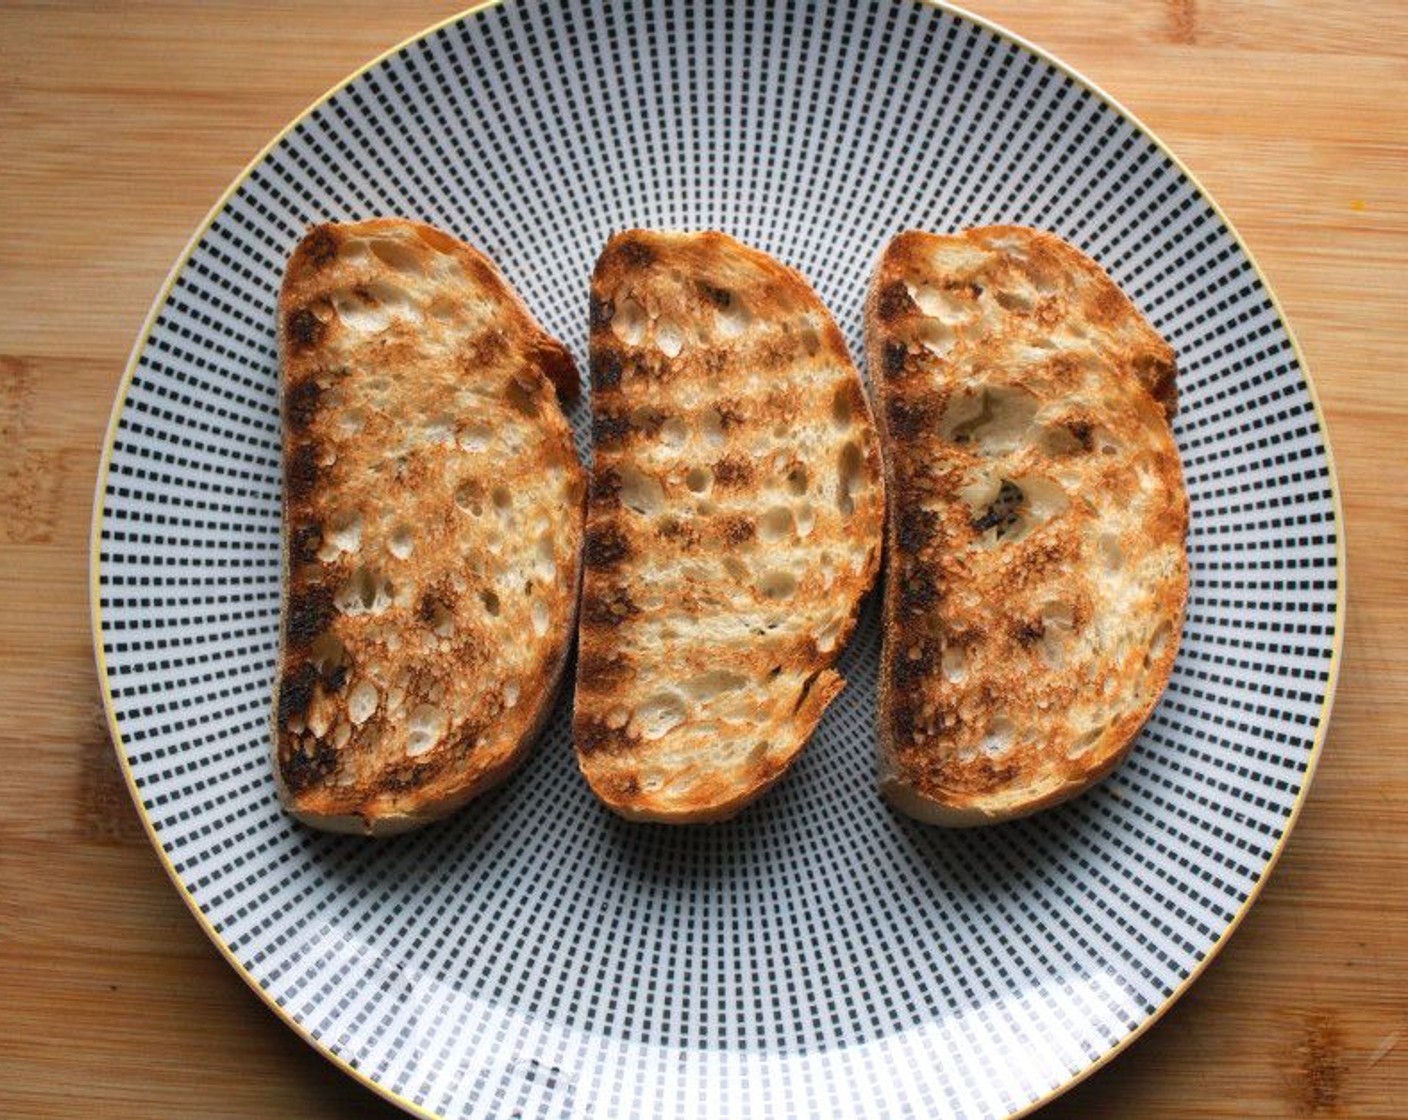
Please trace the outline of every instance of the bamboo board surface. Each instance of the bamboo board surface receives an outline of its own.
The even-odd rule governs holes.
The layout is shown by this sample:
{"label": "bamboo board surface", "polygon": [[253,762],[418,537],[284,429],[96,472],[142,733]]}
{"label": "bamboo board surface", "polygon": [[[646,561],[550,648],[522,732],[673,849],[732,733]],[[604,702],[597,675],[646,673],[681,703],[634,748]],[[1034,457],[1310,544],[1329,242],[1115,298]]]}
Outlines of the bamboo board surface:
{"label": "bamboo board surface", "polygon": [[[213,201],[268,139],[322,92],[381,51],[456,10],[443,2],[7,4],[0,8],[0,744],[0,967],[6,1023],[0,1035],[0,1115],[391,1117],[401,1113],[327,1063],[273,1016],[204,938],[148,846],[109,743],[90,647],[87,587],[89,517],[104,428],[134,337],[169,268]],[[1408,566],[1408,379],[1408,20],[1397,0],[1301,2],[972,0],[976,11],[1051,51],[1129,107],[1184,160],[1239,228],[1278,294],[1314,374],[1332,437],[1346,517],[1349,583],[1347,638],[1333,723],[1312,793],[1273,878],[1229,944],[1180,1002],[1127,1052],[1041,1112],[1042,1117],[1385,1116],[1408,1114]]]}

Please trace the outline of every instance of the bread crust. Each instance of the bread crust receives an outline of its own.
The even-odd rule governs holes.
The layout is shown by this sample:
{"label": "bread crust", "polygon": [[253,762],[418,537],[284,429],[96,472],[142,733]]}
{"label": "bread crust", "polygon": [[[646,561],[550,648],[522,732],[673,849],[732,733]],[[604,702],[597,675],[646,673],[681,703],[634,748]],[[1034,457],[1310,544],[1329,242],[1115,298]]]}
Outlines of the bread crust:
{"label": "bread crust", "polygon": [[803,277],[769,257],[719,232],[675,233],[631,230],[610,238],[592,277],[590,313],[595,459],[588,510],[573,740],[582,774],[606,805],[628,819],[676,823],[708,822],[732,816],[774,784],[792,764],[844,682],[831,667],[854,629],[861,599],[874,581],[881,555],[884,500],[879,444],[870,404],[835,324]]}
{"label": "bread crust", "polygon": [[570,352],[546,334],[488,258],[443,231],[399,218],[313,226],[290,256],[279,301],[280,402],[284,463],[284,589],[280,654],[273,699],[273,761],[280,801],[299,820],[325,830],[388,836],[443,817],[504,780],[523,760],[551,710],[575,628],[586,482],[558,396],[575,393],[578,380]]}
{"label": "bread crust", "polygon": [[1023,816],[1072,797],[1106,776],[1126,755],[1167,683],[1177,650],[1186,599],[1188,502],[1169,421],[1176,408],[1174,352],[1098,265],[1051,233],[999,225],[947,236],[909,230],[893,239],[878,262],[865,310],[867,355],[878,398],[890,504],[880,680],[879,787],[895,808],[922,821],[949,826],[984,824]]}

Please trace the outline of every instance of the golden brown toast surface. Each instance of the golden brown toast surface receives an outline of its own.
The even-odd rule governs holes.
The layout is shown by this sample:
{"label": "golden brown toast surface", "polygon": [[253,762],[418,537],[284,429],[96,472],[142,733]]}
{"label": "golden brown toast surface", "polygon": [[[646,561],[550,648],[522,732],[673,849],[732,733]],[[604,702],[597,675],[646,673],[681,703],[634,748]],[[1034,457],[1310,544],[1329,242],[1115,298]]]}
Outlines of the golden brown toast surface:
{"label": "golden brown toast surface", "polygon": [[631,818],[678,822],[720,819],[735,812],[777,780],[797,755],[843,682],[831,667],[854,627],[858,606],[879,566],[884,505],[878,438],[863,387],[832,319],[803,279],[771,258],[720,233],[662,233],[636,230],[613,236],[599,259],[591,284],[591,353],[595,458],[587,525],[574,732],[579,765],[595,792],[613,809]]}
{"label": "golden brown toast surface", "polygon": [[895,237],[881,258],[867,306],[867,352],[880,399],[891,496],[880,705],[880,779],[883,792],[906,813],[941,824],[974,824],[1018,816],[1071,796],[1107,774],[1125,754],[1166,685],[1177,649],[1187,589],[1187,500],[1169,420],[1176,406],[1174,354],[1097,264],[1053,235],[1015,227],[991,227],[949,237],[911,231]]}
{"label": "golden brown toast surface", "polygon": [[443,232],[397,218],[310,229],[289,260],[278,309],[285,479],[285,604],[275,704],[275,769],[285,806],[306,822],[339,831],[394,832],[444,815],[505,777],[524,756],[549,709],[574,630],[585,482],[553,382],[575,392],[576,372],[569,353],[541,328],[487,258]]}

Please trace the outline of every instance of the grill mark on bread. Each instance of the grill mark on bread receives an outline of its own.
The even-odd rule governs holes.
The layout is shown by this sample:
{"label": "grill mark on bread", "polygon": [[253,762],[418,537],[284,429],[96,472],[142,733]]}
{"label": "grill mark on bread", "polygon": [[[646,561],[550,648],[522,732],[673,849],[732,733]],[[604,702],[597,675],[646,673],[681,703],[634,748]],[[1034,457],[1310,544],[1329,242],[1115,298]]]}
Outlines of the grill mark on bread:
{"label": "grill mark on bread", "polygon": [[325,586],[313,585],[291,593],[286,614],[286,629],[287,641],[295,648],[307,646],[326,631],[336,612],[331,591]]}
{"label": "grill mark on bread", "polygon": [[630,268],[639,269],[645,269],[654,264],[656,257],[654,250],[642,241],[633,237],[627,236],[617,240],[616,248],[625,265]]}
{"label": "grill mark on bread", "polygon": [[308,427],[316,412],[321,392],[319,385],[313,378],[308,378],[296,384],[287,396],[285,402],[287,419],[297,431]]}
{"label": "grill mark on bread", "polygon": [[614,315],[614,305],[611,300],[601,298],[593,293],[589,298],[589,327],[592,332],[600,332],[608,327]]}
{"label": "grill mark on bread", "polygon": [[607,691],[631,677],[634,671],[630,659],[623,654],[614,655],[586,653],[579,657],[578,672],[579,686],[588,690]]}
{"label": "grill mark on bread", "polygon": [[609,391],[618,387],[622,376],[622,361],[619,353],[613,349],[602,348],[593,352],[590,361],[590,367],[592,379],[592,387],[595,392]]}
{"label": "grill mark on bread", "polygon": [[756,528],[752,519],[744,515],[735,514],[722,518],[721,529],[723,538],[730,546],[738,546],[746,543],[754,538],[756,534]]}
{"label": "grill mark on bread", "polygon": [[741,454],[733,454],[719,460],[712,466],[713,480],[715,485],[721,488],[741,488],[751,484],[755,476],[755,470],[752,463]]}
{"label": "grill mark on bread", "polygon": [[296,563],[312,563],[316,558],[323,539],[321,526],[317,524],[309,524],[298,527],[292,535],[290,549],[291,559]]}
{"label": "grill mark on bread", "polygon": [[697,280],[696,288],[705,301],[720,310],[726,310],[731,306],[733,295],[726,289],[706,280]]}
{"label": "grill mark on bread", "polygon": [[625,440],[633,430],[630,417],[603,413],[593,417],[592,425],[594,445],[599,448],[607,448],[615,446]]}
{"label": "grill mark on bread", "polygon": [[285,317],[285,339],[288,346],[295,351],[311,349],[321,342],[326,332],[326,325],[308,308],[304,307],[294,310]]}
{"label": "grill mark on bread", "polygon": [[617,744],[623,737],[600,721],[579,719],[573,724],[573,740],[574,748],[580,756],[587,758],[604,751]]}
{"label": "grill mark on bread", "polygon": [[616,525],[607,524],[594,526],[588,529],[584,553],[584,562],[588,568],[600,570],[610,570],[616,567],[632,553],[627,538]]}
{"label": "grill mark on bread", "polygon": [[317,672],[309,662],[302,662],[281,678],[278,701],[278,717],[281,723],[286,723],[293,717],[300,716],[305,713],[313,697],[313,691],[317,681]]}
{"label": "grill mark on bread", "polygon": [[912,503],[902,504],[899,513],[898,543],[901,550],[907,553],[916,553],[922,550],[936,535],[939,516],[937,512],[920,507],[917,503],[921,496],[918,492],[912,490],[903,492],[902,498],[913,499]]}
{"label": "grill mark on bread", "polygon": [[320,450],[317,444],[310,442],[298,446],[287,468],[285,482],[286,493],[291,501],[300,502],[306,499],[312,491],[318,479],[318,462]]}
{"label": "grill mark on bread", "polygon": [[882,368],[885,378],[895,380],[902,378],[906,374],[909,352],[908,347],[902,343],[891,342],[886,344],[883,350]]}
{"label": "grill mark on bread", "polygon": [[880,291],[878,303],[878,313],[882,321],[888,322],[902,315],[913,306],[907,287],[903,281],[895,281],[884,286]]}
{"label": "grill mark on bread", "polygon": [[314,269],[321,269],[335,259],[338,251],[339,241],[332,228],[325,224],[313,228],[301,245],[301,249]]}
{"label": "grill mark on bread", "polygon": [[339,762],[338,752],[331,744],[323,741],[315,741],[309,738],[307,747],[296,747],[280,754],[280,762],[284,782],[292,793],[301,794],[322,786],[336,770]]}
{"label": "grill mark on bread", "polygon": [[584,596],[582,602],[582,616],[584,625],[608,627],[618,626],[624,621],[640,613],[640,609],[633,601],[627,589],[623,585],[602,590],[596,589],[590,594]]}
{"label": "grill mark on bread", "polygon": [[886,412],[888,436],[895,440],[907,441],[912,440],[923,432],[934,427],[936,409],[933,402],[927,398],[913,400],[896,396],[888,402]]}

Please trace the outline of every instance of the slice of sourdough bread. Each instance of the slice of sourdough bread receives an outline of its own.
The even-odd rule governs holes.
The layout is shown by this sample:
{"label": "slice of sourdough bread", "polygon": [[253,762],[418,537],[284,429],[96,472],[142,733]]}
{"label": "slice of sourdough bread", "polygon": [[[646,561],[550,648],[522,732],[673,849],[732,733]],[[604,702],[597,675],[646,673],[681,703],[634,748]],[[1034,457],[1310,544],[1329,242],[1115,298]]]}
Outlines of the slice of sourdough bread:
{"label": "slice of sourdough bread", "polygon": [[575,628],[585,481],[555,390],[576,392],[577,374],[568,351],[546,334],[488,259],[444,232],[401,219],[313,227],[289,260],[278,308],[285,469],[285,601],[274,709],[275,772],[281,799],[294,816],[320,828],[378,834],[397,832],[445,815],[503,779],[523,760],[550,708]]}
{"label": "slice of sourdough bread", "polygon": [[591,283],[591,360],[595,457],[588,511],[574,730],[579,767],[605,804],[628,818],[666,822],[711,821],[732,815],[778,780],[800,751],[843,682],[831,667],[855,626],[859,602],[876,577],[885,504],[879,446],[867,398],[840,334],[816,295],[795,271],[721,233],[670,233],[635,230],[612,237],[598,261]]}
{"label": "slice of sourdough bread", "polygon": [[866,313],[867,353],[879,394],[889,477],[890,510],[880,697],[880,786],[899,809],[921,820],[950,825],[978,824],[1020,816],[1073,796],[1104,776],[1124,757],[1169,679],[1180,635],[1188,578],[1185,550],[1188,504],[1169,420],[1176,406],[1174,353],[1097,264],[1053,235],[1016,227],[992,227],[949,237],[910,231],[892,240],[879,263]]}

